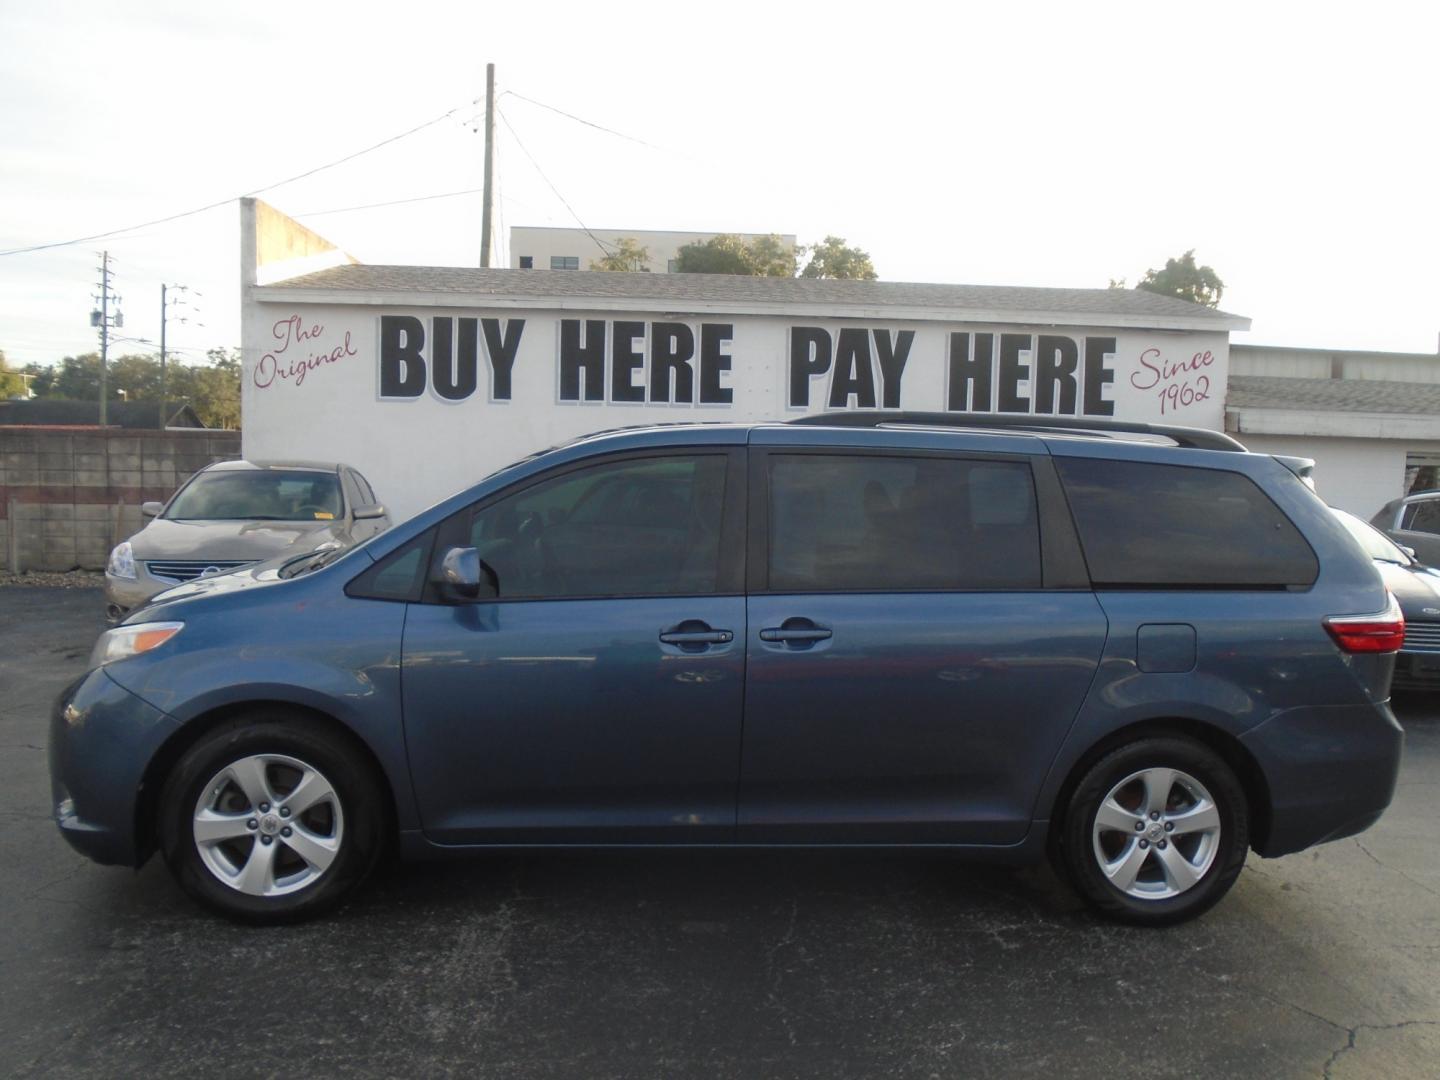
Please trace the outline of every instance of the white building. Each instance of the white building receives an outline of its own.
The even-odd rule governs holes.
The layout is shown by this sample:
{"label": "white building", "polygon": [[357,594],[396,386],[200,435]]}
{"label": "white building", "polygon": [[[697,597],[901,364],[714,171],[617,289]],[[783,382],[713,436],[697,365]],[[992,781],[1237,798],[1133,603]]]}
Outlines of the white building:
{"label": "white building", "polygon": [[1440,355],[1281,348],[1232,344],[1230,378],[1226,401],[1225,428],[1252,450],[1315,458],[1317,491],[1329,502],[1367,519],[1386,502],[1410,491],[1440,487]]}
{"label": "white building", "polygon": [[[649,255],[644,269],[657,273],[673,272],[680,247],[688,244],[705,242],[720,234],[701,232],[595,229],[515,226],[510,229],[510,264],[512,269],[584,270],[594,261],[618,249],[622,239],[631,239]],[[793,251],[796,246],[796,237],[787,233],[779,238]],[[768,234],[736,234],[747,243]]]}
{"label": "white building", "polygon": [[754,421],[857,408],[1107,417],[1219,429],[1223,426],[1229,331],[1248,328],[1249,320],[1175,299],[1132,290],[1056,289],[706,275],[359,265],[327,241],[261,203],[245,201],[242,234],[243,453],[249,458],[342,460],[360,468],[398,517],[404,517],[524,455],[595,430],[665,421]]}

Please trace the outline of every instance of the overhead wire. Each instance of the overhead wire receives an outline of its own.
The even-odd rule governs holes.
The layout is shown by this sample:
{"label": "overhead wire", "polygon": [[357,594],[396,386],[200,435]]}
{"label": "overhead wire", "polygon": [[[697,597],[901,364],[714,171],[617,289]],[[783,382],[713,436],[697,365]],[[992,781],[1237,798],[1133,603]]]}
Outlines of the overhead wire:
{"label": "overhead wire", "polygon": [[581,228],[600,249],[604,255],[612,255],[611,251],[589,228],[551,180],[527,148],[504,112],[497,107],[497,114],[516,142],[518,146],[557,198],[572,215]]}
{"label": "overhead wire", "polygon": [[436,117],[358,151],[273,183],[191,209],[122,228],[106,231],[66,240],[23,246],[0,251],[0,257],[70,246],[116,236],[152,226],[168,223],[221,207],[240,198],[250,197],[304,179],[348,162],[424,130],[449,118],[475,102],[471,101],[455,107]]}

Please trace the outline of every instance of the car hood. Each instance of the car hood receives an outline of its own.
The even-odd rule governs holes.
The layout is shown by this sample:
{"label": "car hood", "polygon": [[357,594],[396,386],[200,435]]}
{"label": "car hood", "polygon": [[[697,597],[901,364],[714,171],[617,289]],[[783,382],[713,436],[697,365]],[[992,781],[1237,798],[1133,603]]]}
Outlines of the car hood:
{"label": "car hood", "polygon": [[1376,565],[1386,585],[1397,599],[1407,622],[1440,622],[1440,576],[1427,569],[1411,569],[1392,563],[1376,561]]}
{"label": "car hood", "polygon": [[329,541],[343,541],[340,521],[266,521],[155,519],[130,540],[136,560],[171,559],[233,561],[256,561],[311,551]]}

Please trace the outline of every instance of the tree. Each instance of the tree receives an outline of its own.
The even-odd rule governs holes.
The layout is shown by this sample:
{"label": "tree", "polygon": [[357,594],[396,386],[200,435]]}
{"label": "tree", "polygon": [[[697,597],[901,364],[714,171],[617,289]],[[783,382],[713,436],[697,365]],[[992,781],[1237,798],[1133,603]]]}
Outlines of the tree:
{"label": "tree", "polygon": [[[192,364],[180,362],[175,355],[167,357],[165,399],[172,404],[189,403],[206,426],[218,428],[239,428],[240,420],[241,365],[238,350],[208,349],[206,361]],[[99,399],[99,358],[97,353],[65,358],[55,365],[29,364],[26,370],[34,397],[92,401]],[[158,354],[125,354],[109,362],[107,387],[111,400],[124,400],[160,402],[160,374]]]}
{"label": "tree", "polygon": [[721,234],[704,241],[687,244],[678,248],[675,271],[684,273],[750,275],[754,273],[746,244],[742,238],[733,234]]}
{"label": "tree", "polygon": [[0,349],[0,401],[7,400],[14,397],[25,397],[25,379],[17,372],[10,371],[6,365],[4,352]]}
{"label": "tree", "polygon": [[792,277],[796,275],[798,257],[800,253],[795,247],[786,243],[778,234],[771,234],[754,239],[747,246],[747,257],[753,276]]}
{"label": "tree", "polygon": [[640,245],[632,238],[623,237],[619,240],[615,251],[606,253],[602,258],[590,262],[589,269],[594,270],[624,272],[646,272],[649,259],[648,248]]}
{"label": "tree", "polygon": [[806,278],[821,279],[876,280],[878,276],[868,253],[858,248],[848,245],[843,238],[827,235],[823,241],[812,248],[809,260],[799,275]]}
{"label": "tree", "polygon": [[1217,307],[1223,294],[1224,283],[1210,266],[1197,266],[1192,248],[1177,259],[1168,259],[1163,270],[1149,269],[1136,288],[1162,295],[1173,296],[1212,308]]}

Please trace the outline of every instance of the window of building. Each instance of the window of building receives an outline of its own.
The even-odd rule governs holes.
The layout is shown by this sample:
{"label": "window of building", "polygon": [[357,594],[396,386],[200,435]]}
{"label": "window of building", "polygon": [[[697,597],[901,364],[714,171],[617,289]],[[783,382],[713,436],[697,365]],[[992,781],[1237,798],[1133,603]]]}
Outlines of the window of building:
{"label": "window of building", "polygon": [[1041,586],[1040,540],[1034,488],[1028,464],[935,458],[816,454],[773,456],[770,460],[769,589],[794,592],[1026,589]]}
{"label": "window of building", "polygon": [[471,543],[497,574],[500,598],[566,598],[603,596],[700,595],[716,592],[719,572],[720,537],[727,459],[721,454],[631,460],[584,468],[541,483],[475,511],[471,521]]}
{"label": "window of building", "polygon": [[533,269],[533,256],[523,255],[519,257],[519,268],[524,269]]}
{"label": "window of building", "polygon": [[678,259],[667,259],[666,273],[674,273],[678,272]]}
{"label": "window of building", "polygon": [[1312,585],[1318,573],[1317,557],[1291,521],[1251,479],[1236,472],[1126,461],[1056,458],[1093,581],[1097,586],[1248,588]]}
{"label": "window of building", "polygon": [[553,270],[579,270],[579,258],[576,256],[552,256],[550,260],[550,268]]}

